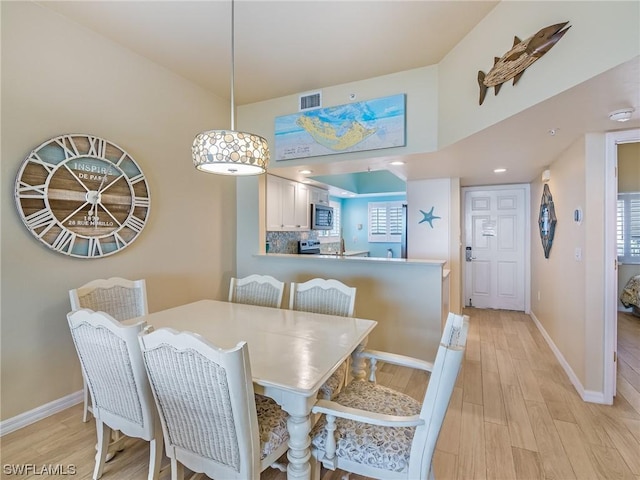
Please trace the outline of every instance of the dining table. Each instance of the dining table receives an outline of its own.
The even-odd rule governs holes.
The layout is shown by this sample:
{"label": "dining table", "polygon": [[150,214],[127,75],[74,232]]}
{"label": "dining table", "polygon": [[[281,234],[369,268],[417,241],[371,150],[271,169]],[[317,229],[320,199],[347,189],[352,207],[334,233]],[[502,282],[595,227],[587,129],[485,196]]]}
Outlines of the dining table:
{"label": "dining table", "polygon": [[289,434],[287,476],[289,480],[311,479],[310,433],[312,425],[311,409],[317,400],[318,391],[323,384],[344,361],[351,357],[351,374],[356,379],[365,378],[364,361],[359,355],[365,347],[368,336],[378,323],[372,320],[242,304],[206,299],[137,317],[156,329],[168,327],[176,330],[196,333],[220,348],[232,348],[242,341],[247,341],[255,392],[274,399],[288,415],[287,426]]}

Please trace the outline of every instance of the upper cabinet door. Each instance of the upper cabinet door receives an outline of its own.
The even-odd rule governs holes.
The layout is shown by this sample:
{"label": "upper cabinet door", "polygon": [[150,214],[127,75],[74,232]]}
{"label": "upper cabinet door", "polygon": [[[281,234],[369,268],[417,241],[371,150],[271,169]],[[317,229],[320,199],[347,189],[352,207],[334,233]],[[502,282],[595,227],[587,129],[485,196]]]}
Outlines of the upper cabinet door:
{"label": "upper cabinet door", "polygon": [[282,222],[282,187],[281,189],[282,183],[280,178],[271,175],[267,175],[267,184],[266,197],[267,201],[266,210],[266,220],[267,230],[272,231],[281,231],[284,226]]}
{"label": "upper cabinet door", "polygon": [[297,183],[296,188],[294,207],[294,212],[296,229],[305,230],[310,230],[310,212],[309,191],[307,186],[303,184]]}
{"label": "upper cabinet door", "polygon": [[282,204],[282,222],[284,230],[294,230],[298,228],[298,225],[296,215],[296,198],[297,182],[286,180],[281,184]]}
{"label": "upper cabinet door", "polygon": [[313,187],[310,187],[309,190],[310,199],[310,203],[314,204],[329,205],[329,191]]}
{"label": "upper cabinet door", "polygon": [[310,204],[309,189],[306,185],[290,180],[271,175],[267,175],[267,192],[266,196],[267,200],[266,210],[267,230],[272,231],[305,231],[310,230]]}

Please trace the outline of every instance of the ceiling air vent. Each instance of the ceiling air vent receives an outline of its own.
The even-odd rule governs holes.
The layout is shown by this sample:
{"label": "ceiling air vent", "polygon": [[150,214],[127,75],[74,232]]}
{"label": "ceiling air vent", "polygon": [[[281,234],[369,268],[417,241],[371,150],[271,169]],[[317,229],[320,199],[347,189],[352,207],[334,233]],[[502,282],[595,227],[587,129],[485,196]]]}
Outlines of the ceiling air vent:
{"label": "ceiling air vent", "polygon": [[306,93],[299,96],[299,111],[305,111],[315,109],[322,107],[322,94],[320,90],[316,92]]}

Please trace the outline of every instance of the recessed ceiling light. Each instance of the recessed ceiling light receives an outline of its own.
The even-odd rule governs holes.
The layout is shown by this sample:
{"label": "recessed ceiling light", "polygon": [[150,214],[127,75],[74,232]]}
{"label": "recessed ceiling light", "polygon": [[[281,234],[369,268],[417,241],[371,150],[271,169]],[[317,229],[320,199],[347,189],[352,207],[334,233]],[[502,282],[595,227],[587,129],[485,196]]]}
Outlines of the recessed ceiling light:
{"label": "recessed ceiling light", "polygon": [[311,174],[312,172],[312,170],[306,169],[302,169],[304,170],[300,170],[299,173],[304,174]]}
{"label": "recessed ceiling light", "polygon": [[493,170],[495,174],[496,173],[503,173],[507,171],[507,169],[505,168],[497,168]]}
{"label": "recessed ceiling light", "polygon": [[633,112],[634,112],[634,108],[627,108],[614,111],[609,114],[609,119],[613,121],[624,122],[630,120]]}
{"label": "recessed ceiling light", "polygon": [[406,163],[402,161],[392,161],[390,164],[396,166],[403,165]]}

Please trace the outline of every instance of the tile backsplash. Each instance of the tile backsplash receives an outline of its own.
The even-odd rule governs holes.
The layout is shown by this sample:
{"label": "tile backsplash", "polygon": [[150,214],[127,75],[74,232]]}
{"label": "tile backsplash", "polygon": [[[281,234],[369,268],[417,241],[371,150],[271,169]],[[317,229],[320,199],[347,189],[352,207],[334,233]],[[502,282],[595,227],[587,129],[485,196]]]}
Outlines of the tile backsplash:
{"label": "tile backsplash", "polygon": [[[287,232],[275,231],[268,231],[266,235],[266,239],[268,246],[268,253],[293,254],[298,254],[298,241],[305,240],[318,240],[318,234],[314,231],[309,231],[299,232],[291,231]],[[321,243],[321,253],[334,253],[340,248],[340,242]]]}
{"label": "tile backsplash", "polygon": [[303,240],[317,240],[317,234],[307,231],[303,232],[287,231],[283,232],[279,231],[267,231],[266,240],[269,247],[267,253],[293,254],[298,254],[298,241]]}

